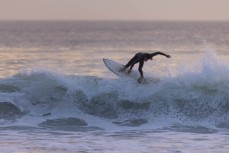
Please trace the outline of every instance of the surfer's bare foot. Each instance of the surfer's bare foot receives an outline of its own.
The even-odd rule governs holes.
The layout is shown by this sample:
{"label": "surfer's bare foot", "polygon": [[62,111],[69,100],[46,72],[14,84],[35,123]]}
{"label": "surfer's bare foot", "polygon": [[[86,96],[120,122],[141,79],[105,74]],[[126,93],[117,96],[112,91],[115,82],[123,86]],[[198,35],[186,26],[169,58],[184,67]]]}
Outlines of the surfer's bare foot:
{"label": "surfer's bare foot", "polygon": [[132,70],[130,70],[132,69],[128,70],[128,74],[130,74]]}
{"label": "surfer's bare foot", "polygon": [[144,80],[144,77],[141,77],[137,79],[137,82],[140,83]]}

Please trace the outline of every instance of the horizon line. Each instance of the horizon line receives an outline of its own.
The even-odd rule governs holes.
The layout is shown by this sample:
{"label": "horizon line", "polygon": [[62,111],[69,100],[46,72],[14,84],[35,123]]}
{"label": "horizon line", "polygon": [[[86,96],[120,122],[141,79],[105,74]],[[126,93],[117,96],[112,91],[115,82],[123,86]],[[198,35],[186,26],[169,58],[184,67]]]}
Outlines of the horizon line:
{"label": "horizon line", "polygon": [[0,23],[2,21],[55,21],[53,22],[58,21],[56,22],[60,21],[69,22],[67,21],[71,22],[75,21],[84,22],[229,22],[229,20],[147,20],[135,19],[137,20],[129,19],[118,19],[120,20],[116,19],[111,20],[109,19],[102,20],[100,19],[93,20],[85,19],[86,20],[82,19],[0,19]]}

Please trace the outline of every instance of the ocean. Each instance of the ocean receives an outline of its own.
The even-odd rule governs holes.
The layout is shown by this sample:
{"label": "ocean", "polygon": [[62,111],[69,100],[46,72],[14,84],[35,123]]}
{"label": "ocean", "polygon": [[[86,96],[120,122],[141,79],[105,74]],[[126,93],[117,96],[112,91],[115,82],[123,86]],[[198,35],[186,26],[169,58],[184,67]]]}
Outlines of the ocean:
{"label": "ocean", "polygon": [[[0,21],[0,152],[5,153],[92,153],[224,153],[229,153],[229,26],[229,22],[189,22],[167,21]],[[103,58],[114,60],[125,65],[137,52],[151,53],[159,51],[169,54],[172,58],[167,58],[159,55],[154,57],[152,61],[146,61],[143,70],[146,78],[155,78],[161,80],[157,83],[139,84],[134,80],[117,78],[103,63]],[[133,68],[138,71],[138,63]]]}

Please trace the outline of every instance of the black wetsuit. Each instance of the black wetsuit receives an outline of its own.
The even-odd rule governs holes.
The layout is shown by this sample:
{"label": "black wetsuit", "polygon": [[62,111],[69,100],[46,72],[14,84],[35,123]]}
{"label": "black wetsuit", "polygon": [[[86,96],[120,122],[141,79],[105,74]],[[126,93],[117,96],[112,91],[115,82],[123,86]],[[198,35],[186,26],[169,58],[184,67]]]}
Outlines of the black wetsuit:
{"label": "black wetsuit", "polygon": [[133,66],[137,63],[139,62],[139,67],[138,69],[141,75],[141,77],[143,77],[143,73],[142,69],[144,64],[145,58],[146,56],[150,57],[148,59],[153,57],[154,56],[159,55],[157,54],[162,55],[166,56],[167,55],[161,52],[157,52],[150,54],[146,53],[142,53],[140,52],[136,54],[135,55],[124,67],[125,69],[129,67],[130,65],[130,70],[132,70]]}
{"label": "black wetsuit", "polygon": [[135,55],[124,67],[124,68],[128,68],[130,66],[131,71],[133,67],[136,63],[140,62],[139,63],[139,68],[138,69],[141,75],[141,77],[143,77],[143,73],[142,68],[144,64],[144,57],[145,59],[144,53],[139,53],[135,54]]}

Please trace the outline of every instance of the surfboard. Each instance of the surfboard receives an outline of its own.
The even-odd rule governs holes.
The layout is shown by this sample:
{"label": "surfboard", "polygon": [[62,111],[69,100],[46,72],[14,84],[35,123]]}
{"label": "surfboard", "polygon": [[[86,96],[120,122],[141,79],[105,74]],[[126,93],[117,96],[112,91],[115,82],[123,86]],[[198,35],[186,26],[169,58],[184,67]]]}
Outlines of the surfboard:
{"label": "surfboard", "polygon": [[120,69],[121,69],[125,66],[115,61],[108,59],[103,59],[104,62],[108,69],[116,75],[120,77],[121,78],[128,78],[132,79],[137,80],[140,76],[139,72],[137,72],[134,70],[130,71],[132,72],[128,74],[128,70],[130,69],[123,70],[125,71],[120,71]]}
{"label": "surfboard", "polygon": [[136,80],[138,83],[145,84],[151,83],[156,84],[161,80],[157,78],[148,78],[140,79],[139,81],[140,73],[134,70],[131,71],[131,73],[128,73],[129,68],[123,71],[119,71],[125,66],[115,61],[108,59],[103,59],[103,61],[108,69],[116,75],[121,78],[124,78]]}

